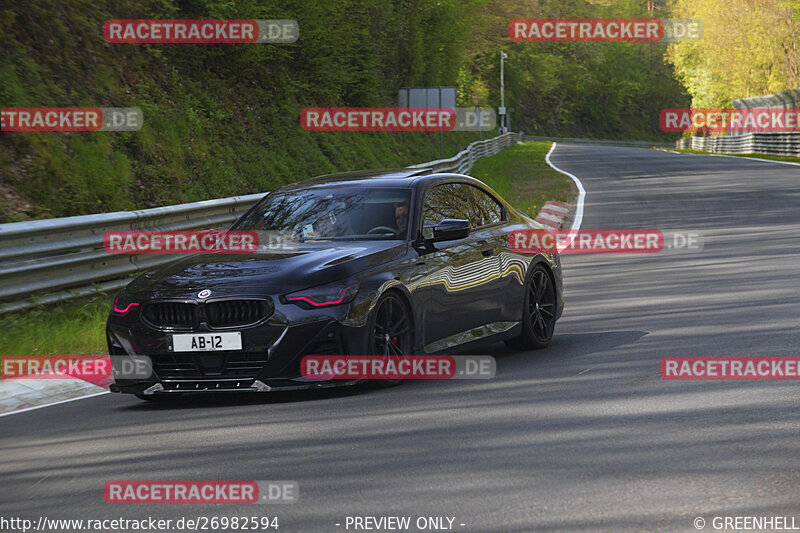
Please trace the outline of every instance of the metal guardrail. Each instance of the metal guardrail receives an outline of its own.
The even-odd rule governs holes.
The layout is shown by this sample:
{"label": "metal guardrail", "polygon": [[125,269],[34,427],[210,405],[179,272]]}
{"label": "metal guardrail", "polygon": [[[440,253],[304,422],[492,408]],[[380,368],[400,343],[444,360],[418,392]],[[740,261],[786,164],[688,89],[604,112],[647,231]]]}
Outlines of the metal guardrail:
{"label": "metal guardrail", "polygon": [[[119,212],[4,224],[0,224],[0,313],[63,300],[102,291],[116,290],[130,282],[130,276],[176,259],[175,255],[111,255],[103,249],[103,236],[109,230],[186,230],[228,227],[267,193],[248,195],[126,212]],[[409,168],[429,168],[437,172],[467,173],[480,157],[494,154],[522,138],[520,134],[511,133],[486,140],[475,142],[451,158],[414,165]]]}
{"label": "metal guardrail", "polygon": [[525,141],[548,141],[562,143],[591,144],[597,144],[613,146],[636,147],[646,148],[659,147],[673,147],[673,143],[642,141],[627,141],[599,139],[577,138],[562,138],[525,135],[524,138]]}
{"label": "metal guardrail", "polygon": [[[755,131],[746,133],[731,132],[727,135],[710,137],[694,137],[682,139],[676,142],[675,147],[679,149],[692,149],[717,153],[750,153],[799,157],[800,153],[800,132],[785,132],[781,133],[761,131]],[[752,97],[734,100],[730,102],[733,108],[740,110],[757,109],[778,109],[783,110],[796,109],[800,104],[800,88],[769,95]]]}
{"label": "metal guardrail", "polygon": [[410,166],[407,168],[429,168],[435,172],[446,172],[465,173],[469,172],[474,164],[479,158],[496,154],[504,148],[509,146],[515,143],[523,141],[523,136],[518,133],[509,133],[485,140],[473,142],[460,152],[451,158],[438,160]]}
{"label": "metal guardrail", "polygon": [[[800,89],[790,89],[782,92],[764,96],[751,97],[734,100],[730,102],[733,107],[738,110],[759,109],[781,109],[783,110],[796,109],[800,100]],[[756,123],[750,131],[759,132],[770,132],[769,128]],[[736,132],[735,135],[740,135]]]}
{"label": "metal guardrail", "polygon": [[786,156],[800,156],[800,133],[768,133],[754,132],[734,135],[710,137],[695,137],[683,139],[676,142],[675,147],[681,149],[688,148],[715,153],[747,153],[766,154]]}

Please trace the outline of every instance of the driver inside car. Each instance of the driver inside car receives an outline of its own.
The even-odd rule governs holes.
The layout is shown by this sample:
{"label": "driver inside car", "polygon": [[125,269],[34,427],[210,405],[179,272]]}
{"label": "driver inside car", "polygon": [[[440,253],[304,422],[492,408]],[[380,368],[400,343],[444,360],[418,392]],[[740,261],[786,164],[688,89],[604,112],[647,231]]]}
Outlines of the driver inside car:
{"label": "driver inside car", "polygon": [[379,238],[396,238],[405,234],[408,225],[409,205],[407,202],[395,202],[389,204],[387,210],[381,213],[380,223],[367,231],[367,235],[374,235]]}
{"label": "driver inside car", "polygon": [[405,233],[407,227],[408,219],[409,207],[407,203],[396,203],[394,209],[396,225],[400,235],[401,234]]}

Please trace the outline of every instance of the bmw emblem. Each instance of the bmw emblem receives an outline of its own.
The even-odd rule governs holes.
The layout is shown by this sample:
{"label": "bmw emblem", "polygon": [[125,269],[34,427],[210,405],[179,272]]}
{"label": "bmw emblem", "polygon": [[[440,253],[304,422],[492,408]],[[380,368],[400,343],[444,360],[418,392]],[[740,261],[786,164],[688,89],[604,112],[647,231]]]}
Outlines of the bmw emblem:
{"label": "bmw emblem", "polygon": [[210,296],[211,295],[211,291],[209,289],[205,289],[201,291],[200,291],[197,296],[201,299],[204,299]]}

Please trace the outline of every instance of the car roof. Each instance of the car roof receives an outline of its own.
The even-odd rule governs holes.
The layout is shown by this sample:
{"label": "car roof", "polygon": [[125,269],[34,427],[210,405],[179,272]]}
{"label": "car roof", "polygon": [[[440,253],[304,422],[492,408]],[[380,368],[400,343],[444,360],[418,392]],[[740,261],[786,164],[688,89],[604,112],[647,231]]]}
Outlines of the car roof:
{"label": "car roof", "polygon": [[396,169],[368,170],[337,173],[319,176],[311,179],[282,186],[278,191],[288,191],[315,188],[340,187],[364,187],[368,182],[369,187],[406,188],[410,188],[423,182],[438,180],[442,178],[447,178],[466,181],[478,181],[468,176],[451,173],[437,173],[429,168],[400,168]]}

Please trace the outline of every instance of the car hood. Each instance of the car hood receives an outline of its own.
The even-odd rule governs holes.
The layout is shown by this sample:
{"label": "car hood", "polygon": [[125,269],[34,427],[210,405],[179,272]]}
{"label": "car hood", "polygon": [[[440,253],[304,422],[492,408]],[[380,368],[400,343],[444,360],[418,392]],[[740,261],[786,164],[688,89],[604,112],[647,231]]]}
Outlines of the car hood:
{"label": "car hood", "polygon": [[283,293],[342,280],[355,275],[367,269],[402,257],[408,249],[407,243],[395,241],[361,241],[344,243],[301,243],[297,250],[277,252],[258,252],[253,254],[219,255],[194,255],[181,258],[140,276],[128,285],[127,290],[133,294],[142,295],[146,294],[151,298],[184,296],[193,298],[199,290],[209,289],[216,297],[226,294]]}

